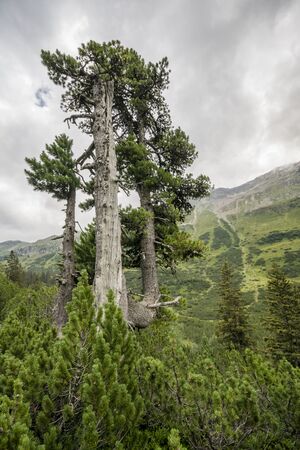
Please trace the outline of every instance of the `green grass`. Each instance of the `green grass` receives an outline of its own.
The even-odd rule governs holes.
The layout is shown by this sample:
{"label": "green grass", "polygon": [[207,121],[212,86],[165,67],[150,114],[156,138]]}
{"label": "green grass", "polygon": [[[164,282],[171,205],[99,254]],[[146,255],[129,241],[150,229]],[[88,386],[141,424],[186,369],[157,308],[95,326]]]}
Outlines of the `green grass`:
{"label": "green grass", "polygon": [[[204,259],[191,261],[180,265],[175,275],[167,271],[160,272],[160,282],[168,288],[174,296],[181,295],[187,299],[186,305],[180,312],[179,322],[184,335],[188,338],[198,342],[204,335],[209,337],[213,334],[218,318],[218,283],[222,263],[227,259],[235,269],[237,282],[241,284],[243,299],[247,306],[255,340],[259,345],[263,345],[264,337],[264,318],[266,314],[266,307],[264,299],[268,272],[274,262],[284,268],[287,276],[292,278],[296,282],[300,282],[300,240],[299,235],[300,213],[300,201],[292,200],[268,207],[261,208],[251,213],[242,213],[238,216],[232,216],[227,219],[218,217],[211,211],[194,212],[189,225],[193,237],[203,236],[208,250]],[[135,289],[141,289],[141,285],[138,271],[127,271],[128,285]]]}

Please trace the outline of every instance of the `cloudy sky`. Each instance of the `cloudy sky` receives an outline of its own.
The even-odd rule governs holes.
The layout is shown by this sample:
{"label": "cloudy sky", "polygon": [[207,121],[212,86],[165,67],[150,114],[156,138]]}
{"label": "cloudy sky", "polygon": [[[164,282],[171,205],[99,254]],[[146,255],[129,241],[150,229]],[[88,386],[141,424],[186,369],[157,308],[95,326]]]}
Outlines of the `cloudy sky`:
{"label": "cloudy sky", "polygon": [[[27,184],[24,174],[24,156],[38,156],[46,143],[51,143],[56,135],[66,131],[74,140],[75,153],[79,154],[88,143],[87,139],[74,129],[68,130],[63,123],[64,115],[59,109],[60,90],[53,85],[40,61],[40,49],[59,50],[74,54],[80,43],[93,39],[100,42],[115,39],[120,39],[123,45],[135,48],[147,60],[156,61],[167,55],[172,70],[170,88],[167,95],[175,125],[180,125],[189,135],[198,148],[199,156],[192,169],[195,174],[208,174],[215,186],[233,187],[275,167],[300,160],[300,0],[50,0],[0,0],[0,137],[1,141],[0,160],[0,240],[17,239],[33,241],[51,234],[59,234],[63,221],[62,205],[46,194],[35,192]],[[79,215],[80,224],[84,226],[91,216]]]}

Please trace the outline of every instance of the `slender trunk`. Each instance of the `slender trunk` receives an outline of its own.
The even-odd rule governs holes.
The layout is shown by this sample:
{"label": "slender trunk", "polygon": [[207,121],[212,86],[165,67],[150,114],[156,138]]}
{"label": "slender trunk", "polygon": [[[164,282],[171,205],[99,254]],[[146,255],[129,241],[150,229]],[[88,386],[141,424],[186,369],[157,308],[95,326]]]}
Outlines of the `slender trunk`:
{"label": "slender trunk", "polygon": [[144,300],[146,304],[153,304],[159,299],[159,288],[156,262],[155,241],[154,209],[152,205],[150,191],[144,186],[140,186],[138,192],[140,199],[141,207],[146,210],[148,214],[141,241],[141,266]]}
{"label": "slender trunk", "polygon": [[146,328],[152,323],[156,316],[157,310],[148,307],[158,302],[159,296],[159,290],[156,263],[155,246],[154,212],[151,200],[150,192],[145,186],[140,186],[138,190],[141,205],[149,214],[145,225],[143,235],[141,241],[141,270],[144,299],[140,302],[135,302],[128,298],[128,317],[131,324],[138,328]]}
{"label": "slender trunk", "polygon": [[[156,262],[155,239],[154,209],[151,200],[151,191],[144,185],[138,186],[138,191],[141,207],[147,211],[148,215],[141,241],[141,253],[142,257],[141,262],[142,282],[143,288],[144,300],[146,304],[151,304],[157,301],[159,297],[159,287]],[[142,117],[139,121],[138,140],[140,144],[145,145],[145,132]]]}
{"label": "slender trunk", "polygon": [[63,238],[63,267],[60,282],[59,292],[56,301],[56,323],[60,334],[63,325],[67,322],[67,314],[65,308],[66,304],[72,298],[72,291],[74,286],[75,274],[74,247],[75,225],[75,212],[76,192],[76,188],[71,188],[66,207],[66,214]]}
{"label": "slender trunk", "polygon": [[117,179],[116,156],[113,136],[112,119],[112,106],[114,91],[113,81],[98,81],[94,83],[93,94],[95,105],[95,118],[93,128],[93,135],[95,147],[96,164],[95,187],[96,237],[96,256],[94,286],[96,307],[106,303],[108,289],[112,289],[114,293],[117,304],[123,307],[124,314],[126,317],[126,299],[124,300],[122,277],[121,246],[121,232],[117,198],[118,190]]}

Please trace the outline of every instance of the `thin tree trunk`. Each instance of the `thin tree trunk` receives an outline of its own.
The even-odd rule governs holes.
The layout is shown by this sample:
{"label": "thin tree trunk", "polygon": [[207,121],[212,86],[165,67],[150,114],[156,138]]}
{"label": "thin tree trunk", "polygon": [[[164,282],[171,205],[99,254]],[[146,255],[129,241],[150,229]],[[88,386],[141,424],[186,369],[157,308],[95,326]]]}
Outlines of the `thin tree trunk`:
{"label": "thin tree trunk", "polygon": [[150,192],[146,187],[142,186],[137,190],[140,198],[141,207],[146,210],[148,214],[141,241],[141,267],[144,302],[147,304],[153,304],[159,299],[159,287],[156,261],[155,238],[154,212],[151,200]]}
{"label": "thin tree trunk", "polygon": [[[144,299],[145,304],[152,304],[159,299],[159,286],[156,262],[155,239],[154,209],[151,200],[151,192],[146,186],[140,185],[137,190],[139,195],[141,207],[147,211],[148,215],[141,242],[141,257],[142,255],[141,264],[142,280]],[[142,117],[139,121],[138,138],[138,142],[143,145],[145,145],[145,132]]]}
{"label": "thin tree trunk", "polygon": [[[121,232],[117,198],[118,190],[117,179],[116,156],[113,136],[112,119],[112,107],[114,91],[113,81],[99,81],[94,84],[93,93],[95,105],[95,116],[93,128],[93,133],[95,148],[95,154],[96,158],[95,165],[96,172],[95,177],[95,201],[96,223],[96,256],[94,286],[96,307],[102,305],[106,302],[108,289],[112,289],[115,295],[116,303],[121,306],[128,304],[124,298],[122,279],[121,240]],[[127,314],[123,307],[124,315]]]}
{"label": "thin tree trunk", "polygon": [[76,192],[76,188],[71,188],[66,207],[66,214],[63,238],[63,267],[61,277],[59,281],[60,286],[58,295],[56,301],[56,321],[59,332],[60,333],[63,326],[67,320],[67,315],[65,307],[68,301],[71,299],[75,281],[75,271],[74,248],[75,224],[75,214]]}

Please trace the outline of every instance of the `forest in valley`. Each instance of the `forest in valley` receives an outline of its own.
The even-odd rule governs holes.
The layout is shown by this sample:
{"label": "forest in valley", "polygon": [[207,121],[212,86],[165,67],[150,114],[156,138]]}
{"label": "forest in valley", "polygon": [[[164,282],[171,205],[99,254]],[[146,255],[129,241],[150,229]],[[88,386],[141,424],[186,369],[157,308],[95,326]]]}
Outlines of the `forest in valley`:
{"label": "forest in valley", "polygon": [[[27,180],[34,190],[45,192],[64,204],[65,222],[62,232],[62,248],[58,278],[52,273],[25,272],[14,250],[0,269],[0,450],[141,450],[298,449],[300,444],[300,286],[295,272],[291,281],[287,276],[286,267],[274,264],[267,269],[267,286],[263,293],[265,308],[259,318],[259,333],[253,327],[253,318],[242,291],[242,275],[236,268],[237,251],[219,261],[217,252],[209,268],[217,285],[213,291],[218,305],[216,325],[208,335],[202,333],[194,340],[195,325],[187,315],[182,328],[181,313],[191,300],[183,294],[185,286],[174,282],[172,290],[165,281],[175,279],[178,268],[187,263],[206,265],[208,233],[198,237],[181,224],[192,215],[195,202],[210,195],[213,181],[204,175],[193,176],[191,167],[197,156],[197,149],[183,129],[174,127],[166,96],[170,72],[167,58],[154,62],[147,62],[135,50],[123,47],[117,40],[102,44],[92,41],[80,46],[76,56],[42,49],[41,58],[51,81],[62,88],[61,107],[66,114],[65,122],[90,137],[90,145],[75,158],[72,139],[64,133],[54,137],[37,158],[27,156],[24,166]],[[80,206],[84,211],[94,209],[95,219],[76,237],[76,199],[80,191],[86,195]],[[224,220],[216,225],[212,248],[218,251],[226,240],[237,240],[235,230]],[[118,204],[118,191],[138,195],[140,206],[121,208]],[[262,246],[282,239],[282,231],[278,232],[260,240]],[[293,240],[300,236],[294,231],[287,235]],[[260,264],[253,250],[256,267]],[[208,289],[203,280],[199,288]],[[201,317],[201,302],[196,309]],[[261,250],[258,257],[265,264]]]}

